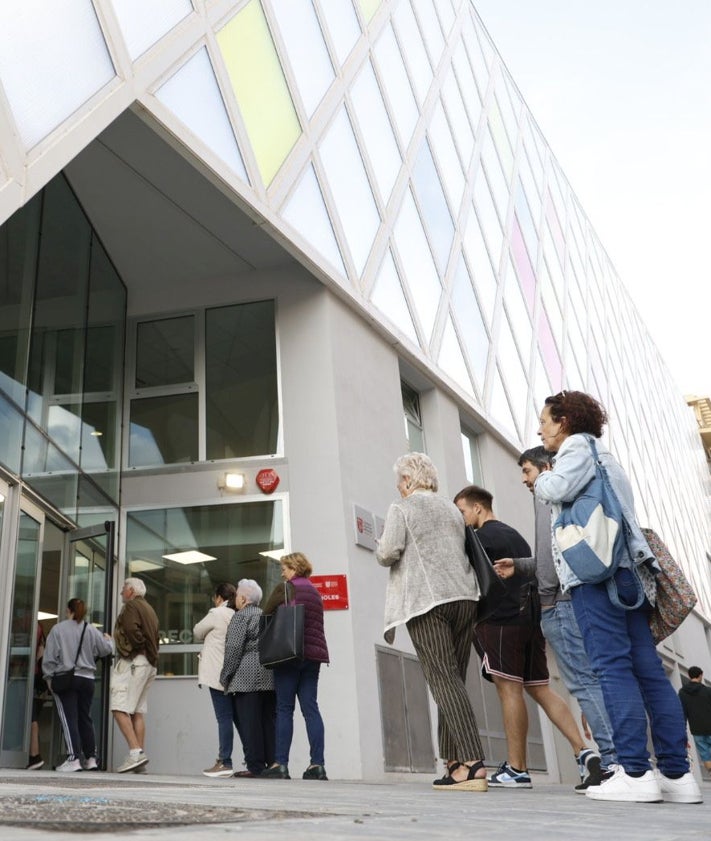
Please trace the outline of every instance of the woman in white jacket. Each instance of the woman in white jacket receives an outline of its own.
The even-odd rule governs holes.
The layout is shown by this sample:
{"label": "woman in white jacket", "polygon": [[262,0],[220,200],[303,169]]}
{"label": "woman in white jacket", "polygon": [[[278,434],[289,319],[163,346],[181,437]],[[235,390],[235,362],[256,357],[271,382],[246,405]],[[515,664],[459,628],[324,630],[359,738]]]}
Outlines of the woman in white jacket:
{"label": "woman in white jacket", "polygon": [[232,754],[234,737],[233,724],[237,727],[237,722],[233,720],[232,699],[224,694],[224,689],[219,680],[223,664],[227,629],[234,614],[234,602],[237,591],[233,584],[221,583],[216,587],[213,597],[214,606],[208,613],[192,630],[195,641],[205,641],[199,657],[198,676],[198,686],[208,686],[218,726],[218,756],[213,767],[203,770],[204,774],[209,777],[233,777]]}

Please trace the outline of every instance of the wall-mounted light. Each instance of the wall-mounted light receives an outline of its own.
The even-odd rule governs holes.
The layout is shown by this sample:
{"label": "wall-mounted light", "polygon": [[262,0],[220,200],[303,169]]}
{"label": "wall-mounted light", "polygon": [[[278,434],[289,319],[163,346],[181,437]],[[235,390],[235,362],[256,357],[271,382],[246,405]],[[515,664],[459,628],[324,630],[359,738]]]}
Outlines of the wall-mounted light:
{"label": "wall-mounted light", "polygon": [[241,473],[228,472],[221,475],[218,481],[218,488],[222,490],[233,491],[240,491],[244,489],[246,484],[246,479],[245,474]]}

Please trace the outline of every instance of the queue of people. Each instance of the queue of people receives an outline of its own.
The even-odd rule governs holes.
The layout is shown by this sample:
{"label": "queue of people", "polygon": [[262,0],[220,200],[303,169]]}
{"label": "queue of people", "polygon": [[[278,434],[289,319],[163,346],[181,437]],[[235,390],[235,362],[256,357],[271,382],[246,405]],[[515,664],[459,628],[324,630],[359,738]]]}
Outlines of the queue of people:
{"label": "queue of people", "polygon": [[[397,488],[402,499],[390,506],[376,554],[378,562],[389,569],[385,614],[385,639],[391,644],[396,626],[406,625],[438,709],[439,746],[446,773],[432,784],[438,790],[486,791],[488,787],[531,788],[526,756],[527,714],[522,692],[532,696],[569,741],[582,776],[576,791],[598,801],[700,803],[703,797],[689,766],[684,710],[665,672],[650,630],[649,617],[655,601],[657,564],[635,517],[631,485],[622,468],[599,441],[608,417],[598,401],[583,392],[567,391],[546,398],[540,417],[539,435],[543,446],[520,454],[523,481],[535,496],[536,547],[534,553],[517,531],[495,519],[490,492],[476,486],[466,487],[454,497],[462,519],[455,525],[451,505],[437,494],[437,471],[427,455],[412,452],[396,461]],[[582,494],[595,475],[597,459],[605,468],[621,510],[621,526],[626,536],[619,565],[610,582],[589,584],[578,579],[565,560],[554,525],[562,507]],[[494,683],[501,703],[508,757],[488,778],[476,722],[464,686],[471,642],[481,658],[482,675]],[[478,583],[464,556],[464,525],[473,529],[506,586],[497,608],[477,624]],[[550,689],[545,651],[546,639],[555,651],[564,683],[581,705],[585,731],[590,723],[599,751],[588,746],[564,701]],[[656,759],[653,767],[647,745],[649,725]]]}
{"label": "queue of people", "polygon": [[[632,487],[622,468],[600,441],[608,416],[599,402],[581,391],[564,391],[546,398],[540,417],[541,446],[524,451],[519,458],[523,481],[534,496],[535,551],[516,530],[494,517],[492,494],[474,484],[462,489],[451,502],[439,494],[437,469],[423,453],[405,453],[394,465],[399,499],[389,507],[376,551],[377,562],[389,570],[385,604],[385,640],[392,645],[397,627],[406,626],[438,710],[438,739],[444,774],[432,782],[436,790],[485,792],[490,787],[531,788],[526,752],[528,719],[523,692],[537,702],[569,742],[582,778],[575,791],[598,801],[700,803],[703,796],[688,764],[685,713],[691,722],[707,768],[711,767],[705,694],[703,724],[697,723],[700,692],[693,686],[678,696],[666,675],[648,623],[655,600],[658,566],[635,517]],[[311,757],[302,779],[327,780],[324,753],[324,725],[317,700],[321,664],[329,662],[321,597],[310,580],[312,565],[300,551],[280,558],[282,583],[276,586],[261,610],[262,589],[251,579],[217,585],[211,610],[194,628],[195,639],[203,641],[197,682],[209,689],[217,725],[218,757],[203,773],[210,777],[290,779],[289,762],[296,698],[304,718]],[[148,690],[157,672],[158,618],[146,600],[144,582],[129,577],[121,590],[123,605],[111,637],[88,624],[83,600],[70,599],[66,618],[48,634],[41,669],[54,697],[68,750],[59,771],[97,768],[96,747],[90,712],[97,659],[115,653],[111,679],[111,710],[129,751],[118,772],[145,771],[145,718]],[[562,508],[584,492],[600,466],[606,471],[620,509],[625,538],[620,565],[607,582],[581,581],[566,560],[559,531],[553,528]],[[480,658],[483,678],[493,682],[500,700],[508,755],[495,772],[487,773],[486,758],[465,680],[473,645]],[[258,644],[263,615],[271,615],[285,604],[304,605],[304,657],[267,669],[260,664]],[[473,529],[504,585],[496,607],[478,623],[479,582],[465,551],[465,529]],[[564,700],[550,688],[545,642],[554,650],[564,684],[581,705],[586,736],[589,725],[598,750],[588,745]],[[234,728],[241,739],[245,768],[235,772],[233,765]],[[649,726],[654,750],[654,765],[646,744]],[[72,672],[69,682],[51,689],[65,672]]]}

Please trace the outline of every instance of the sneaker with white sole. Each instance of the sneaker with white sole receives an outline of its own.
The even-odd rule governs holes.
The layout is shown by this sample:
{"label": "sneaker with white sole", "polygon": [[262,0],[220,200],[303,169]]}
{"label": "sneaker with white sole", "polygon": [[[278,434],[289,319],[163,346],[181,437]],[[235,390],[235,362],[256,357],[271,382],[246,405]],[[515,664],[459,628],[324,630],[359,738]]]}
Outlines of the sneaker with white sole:
{"label": "sneaker with white sole", "polygon": [[694,804],[703,802],[703,796],[696,780],[691,772],[688,772],[678,779],[673,779],[665,776],[662,772],[657,769],[655,773],[663,798],[664,802],[683,803]]}
{"label": "sneaker with white sole", "polygon": [[26,770],[38,770],[44,766],[44,761],[40,755],[32,755],[29,757],[29,761],[26,767]]}
{"label": "sneaker with white sole", "polygon": [[618,765],[610,768],[613,772],[611,777],[597,786],[588,787],[585,793],[588,798],[599,800],[626,802],[644,802],[655,803],[662,802],[662,794],[659,783],[654,773],[651,769],[639,777],[633,777],[627,774],[622,766]]}
{"label": "sneaker with white sole", "polygon": [[215,778],[223,778],[232,777],[234,774],[234,770],[232,766],[228,766],[219,760],[217,760],[214,766],[208,769],[203,770],[203,774],[208,777]]}
{"label": "sneaker with white sole", "polygon": [[82,766],[79,759],[66,759],[65,762],[58,766],[57,765],[56,771],[65,773],[68,772],[77,772],[82,770]]}
{"label": "sneaker with white sole", "polygon": [[89,757],[84,760],[82,767],[86,771],[93,771],[98,770],[98,763],[96,757]]}
{"label": "sneaker with white sole", "polygon": [[125,773],[131,771],[133,771],[143,765],[147,764],[149,760],[143,751],[140,751],[137,755],[133,755],[130,753],[116,769],[117,773]]}
{"label": "sneaker with white sole", "polygon": [[499,767],[488,779],[488,785],[491,787],[505,787],[517,789],[532,788],[531,778],[527,771],[516,771],[505,761]]}

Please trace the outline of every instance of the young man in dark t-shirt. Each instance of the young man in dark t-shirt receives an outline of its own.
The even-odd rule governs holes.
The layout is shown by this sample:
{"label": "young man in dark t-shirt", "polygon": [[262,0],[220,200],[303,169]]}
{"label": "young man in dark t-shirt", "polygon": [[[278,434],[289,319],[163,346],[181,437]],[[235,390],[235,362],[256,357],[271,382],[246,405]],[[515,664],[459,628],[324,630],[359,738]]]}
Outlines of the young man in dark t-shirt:
{"label": "young man in dark t-shirt", "polygon": [[[540,629],[538,600],[534,578],[518,573],[505,580],[506,593],[492,615],[475,627],[475,646],[482,659],[482,674],[494,683],[500,700],[507,742],[508,758],[489,779],[490,787],[531,788],[531,779],[527,769],[526,750],[528,719],[523,693],[524,688],[571,744],[576,757],[585,749],[583,738],[569,709],[561,697],[550,688],[544,638]],[[497,520],[492,512],[493,496],[484,489],[473,485],[465,488],[456,495],[454,502],[463,514],[467,526],[476,529],[477,536],[492,562],[505,558],[531,556],[531,550],[524,538],[513,528]]]}

